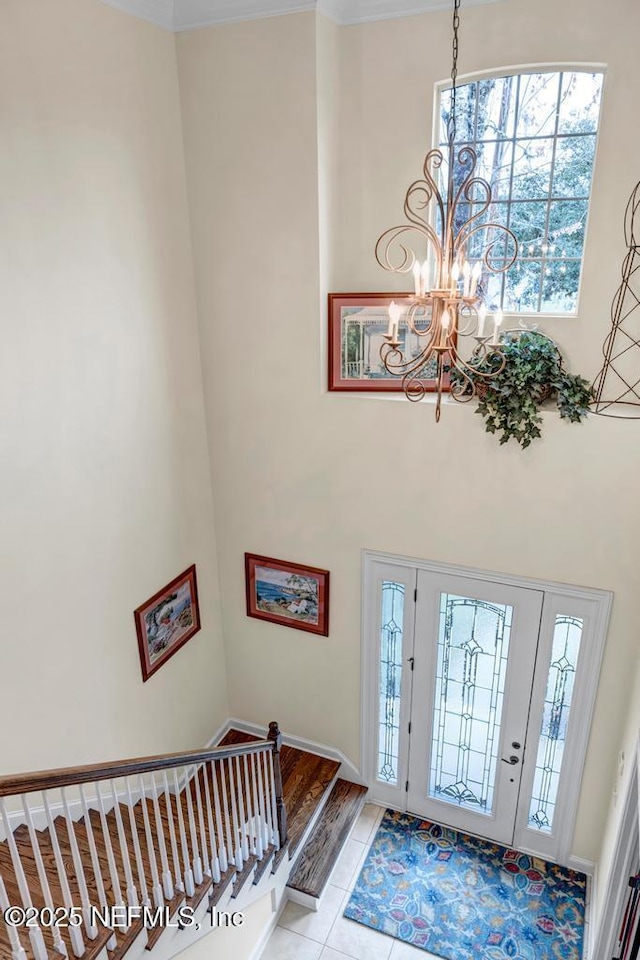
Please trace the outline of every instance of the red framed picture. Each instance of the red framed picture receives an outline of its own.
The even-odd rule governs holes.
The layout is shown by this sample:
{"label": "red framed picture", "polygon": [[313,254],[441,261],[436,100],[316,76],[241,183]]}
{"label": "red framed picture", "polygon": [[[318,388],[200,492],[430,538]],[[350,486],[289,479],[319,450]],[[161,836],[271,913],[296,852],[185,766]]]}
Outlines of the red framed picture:
{"label": "red framed picture", "polygon": [[[386,342],[383,336],[388,330],[389,318],[388,309],[392,301],[405,308],[399,323],[400,346],[406,359],[418,355],[422,348],[421,338],[409,328],[404,318],[411,293],[329,293],[328,299],[329,342],[328,357],[329,362],[328,389],[333,391],[403,392],[402,376],[394,375],[387,370],[381,358],[381,348]],[[436,362],[434,357],[432,378],[428,369],[422,381],[428,391],[435,390]],[[429,318],[425,316],[425,326]]]}
{"label": "red framed picture", "polygon": [[322,569],[261,556],[245,553],[245,567],[247,615],[324,636],[329,636],[329,572]]}
{"label": "red framed picture", "polygon": [[144,683],[200,629],[200,620],[197,589],[196,568],[192,565],[134,611],[143,679]]}

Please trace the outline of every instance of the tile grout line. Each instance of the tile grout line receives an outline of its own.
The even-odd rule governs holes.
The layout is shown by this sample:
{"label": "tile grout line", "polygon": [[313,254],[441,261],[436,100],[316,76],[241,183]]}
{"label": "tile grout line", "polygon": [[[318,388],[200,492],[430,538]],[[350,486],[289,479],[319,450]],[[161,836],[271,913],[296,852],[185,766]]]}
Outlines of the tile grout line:
{"label": "tile grout line", "polygon": [[[351,834],[346,842],[353,841],[363,846],[363,850],[355,864],[348,880],[346,889],[329,882],[329,886],[333,886],[342,894],[337,913],[323,941],[318,941],[297,931],[278,923],[276,929],[278,928],[301,938],[311,944],[321,947],[320,958],[326,950],[330,950],[347,960],[358,960],[358,958],[332,947],[328,946],[328,942],[338,921],[344,918],[349,923],[356,923],[344,917],[344,910],[353,893],[354,883],[363,867],[384,814],[386,808],[375,805],[377,811],[372,819],[371,827],[365,840],[355,840]],[[386,936],[379,931],[372,931],[381,936]],[[390,944],[389,957],[393,947],[393,943]],[[341,854],[346,848],[346,844]]]}
{"label": "tile grout line", "polygon": [[[344,917],[344,910],[353,893],[353,889],[351,885],[353,879],[360,866],[360,871],[367,857],[385,811],[381,806],[379,814],[377,813],[371,828],[368,839],[364,843],[364,849],[363,854],[356,865],[349,881],[349,887],[351,888],[346,890],[336,917],[332,924],[326,939],[323,949],[330,949],[352,960],[359,960],[349,954],[345,954],[332,947],[327,946],[334,928],[340,919],[345,919],[349,922],[354,923],[356,922]],[[389,952],[389,957],[393,946],[392,942]],[[388,956],[385,960],[389,960]]]}

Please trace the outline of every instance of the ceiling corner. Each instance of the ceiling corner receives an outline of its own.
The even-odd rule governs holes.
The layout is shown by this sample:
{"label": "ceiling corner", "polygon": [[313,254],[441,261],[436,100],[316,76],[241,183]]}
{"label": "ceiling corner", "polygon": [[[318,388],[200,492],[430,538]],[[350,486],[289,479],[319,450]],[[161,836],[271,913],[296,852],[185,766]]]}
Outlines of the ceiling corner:
{"label": "ceiling corner", "polygon": [[175,0],[99,0],[103,3],[111,7],[132,15],[170,31],[174,31],[175,23]]}
{"label": "ceiling corner", "polygon": [[345,0],[318,0],[317,5],[317,10],[329,19],[340,25],[344,24],[346,20]]}

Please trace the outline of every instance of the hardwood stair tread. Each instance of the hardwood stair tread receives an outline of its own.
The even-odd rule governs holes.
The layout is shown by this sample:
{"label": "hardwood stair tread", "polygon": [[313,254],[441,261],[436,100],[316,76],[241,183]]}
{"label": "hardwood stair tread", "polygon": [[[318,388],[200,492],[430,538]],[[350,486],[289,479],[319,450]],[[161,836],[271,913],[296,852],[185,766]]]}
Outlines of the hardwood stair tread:
{"label": "hardwood stair tread", "polygon": [[[310,822],[323,802],[326,793],[333,782],[340,767],[339,762],[283,744],[280,752],[283,787],[283,797],[287,813],[289,852],[290,859],[294,857]],[[242,731],[231,729],[219,743],[224,746],[255,741],[260,738]]]}
{"label": "hardwood stair tread", "polygon": [[319,899],[328,881],[338,856],[363,806],[367,788],[362,786],[339,779],[334,785],[312,833],[302,851],[286,886]]}
{"label": "hardwood stair tread", "polygon": [[235,880],[236,872],[235,867],[231,866],[225,872],[221,874],[221,878],[219,882],[215,884],[209,899],[209,903],[210,909],[215,908],[230,884]]}
{"label": "hardwood stair tread", "polygon": [[289,859],[289,847],[287,842],[280,848],[276,852],[273,858],[272,873],[275,873],[283,859]]}
{"label": "hardwood stair tread", "polygon": [[[24,873],[26,877],[33,906],[38,910],[46,905],[38,874],[35,855],[27,828],[22,824],[14,833]],[[38,845],[44,863],[53,904],[56,908],[64,906],[65,900],[59,882],[54,853],[48,830],[37,832]],[[23,902],[7,843],[3,842],[0,846],[0,868],[9,901],[13,905],[20,906]],[[99,954],[113,933],[99,926],[96,938],[92,940],[88,937],[83,923],[80,930],[85,946],[84,960],[92,960]],[[60,847],[71,894],[71,901],[76,906],[81,906],[81,900],[71,855],[60,841]],[[48,952],[54,956],[58,955],[54,945],[53,933],[50,927],[42,926],[41,929]],[[73,956],[69,927],[60,926],[59,930],[69,956]],[[28,932],[25,928],[18,928],[19,936],[28,958],[32,957]],[[5,926],[0,924],[1,931],[4,935],[0,943],[0,960],[4,960],[4,946],[9,943]]]}
{"label": "hardwood stair tread", "polygon": [[265,873],[270,869],[276,853],[276,848],[270,844],[264,852],[262,859],[257,861],[256,866],[253,884],[257,885]]}
{"label": "hardwood stair tread", "polygon": [[257,857],[251,853],[248,858],[243,864],[242,869],[237,873],[233,884],[232,899],[236,898],[242,889],[249,875],[253,873],[257,861]]}
{"label": "hardwood stair tread", "polygon": [[[138,897],[142,899],[138,866],[146,876],[146,895],[153,899],[151,864],[155,856],[159,875],[163,873],[160,852],[163,837],[173,881],[176,868],[170,836],[170,818],[163,780],[155,781],[158,791],[157,806],[151,798],[138,799],[131,809],[123,802],[105,814],[104,822],[90,797],[89,823],[82,817],[74,821],[70,837],[65,816],[57,816],[54,825],[74,905],[81,906],[80,889],[76,876],[73,852],[76,843],[81,858],[90,903],[101,910],[100,884],[94,871],[89,824],[108,908],[124,902],[127,896],[125,863],[128,856]],[[208,895],[210,908],[215,908],[232,883],[234,897],[252,880],[256,883],[288,857],[293,857],[335,782],[340,763],[284,744],[280,754],[284,800],[288,816],[288,839],[280,850],[268,845],[260,861],[252,854],[239,872],[231,864],[216,885],[207,875],[190,898],[176,889],[173,899],[165,903],[173,920],[180,906],[185,903],[195,910]],[[169,793],[175,830],[179,873],[184,870],[184,853],[179,828],[178,807],[182,815],[188,859],[192,864],[196,845],[204,867],[208,868],[213,845],[235,834],[231,795],[251,773],[246,761],[228,761],[225,773],[207,763],[178,795]],[[121,960],[144,929],[143,920],[135,920],[128,930],[106,928],[98,923],[98,937],[91,942],[81,927],[86,949],[83,960],[95,960],[115,933],[116,947],[107,951],[108,960]],[[36,858],[26,824],[19,824],[13,832],[35,907],[45,906],[38,875]],[[58,875],[52,839],[47,828],[35,831],[55,907],[65,903]],[[11,904],[23,904],[7,841],[0,841],[0,869]],[[215,838],[210,837],[211,823],[205,806],[208,798],[214,799],[214,784],[221,803],[222,822],[214,821]],[[0,960],[12,960],[11,944],[6,926],[0,921]],[[233,729],[224,737],[223,744],[247,743],[260,738]],[[250,820],[256,796],[249,793],[245,798],[246,808],[238,808],[238,821]],[[166,928],[155,926],[146,930],[147,948],[152,949]],[[34,960],[27,930],[21,929],[18,934],[28,960]],[[113,889],[109,865],[109,847],[112,853],[121,890]],[[50,929],[41,928],[51,957],[57,956]],[[70,957],[74,956],[67,928],[60,929]],[[139,864],[132,832],[132,819],[139,839]],[[189,805],[195,821],[195,838],[190,830]],[[117,809],[122,819],[122,834],[118,830]],[[104,804],[109,804],[108,791],[103,787]],[[143,803],[149,816],[146,830]],[[228,811],[228,825],[225,818],[225,806]],[[170,788],[175,787],[169,776]]]}

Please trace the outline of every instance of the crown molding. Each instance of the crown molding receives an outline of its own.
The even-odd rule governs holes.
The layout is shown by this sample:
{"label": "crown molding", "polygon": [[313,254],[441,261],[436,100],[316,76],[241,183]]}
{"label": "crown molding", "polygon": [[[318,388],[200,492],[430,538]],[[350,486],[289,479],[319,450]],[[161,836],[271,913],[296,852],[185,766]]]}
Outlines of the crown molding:
{"label": "crown molding", "polygon": [[219,24],[266,18],[317,9],[317,0],[176,0],[175,11],[175,28],[177,32],[186,31]]}
{"label": "crown molding", "polygon": [[[341,26],[380,20],[400,18],[451,9],[451,0],[99,0],[107,5],[136,16],[169,30],[179,32],[232,22],[267,18],[305,11],[317,10]],[[505,0],[466,0],[465,6],[499,2]]]}
{"label": "crown molding", "polygon": [[104,4],[121,11],[132,15],[170,31],[174,30],[175,25],[174,18],[174,0],[99,0]]}
{"label": "crown molding", "polygon": [[[387,19],[397,19],[434,12],[452,9],[452,0],[318,0],[318,9],[340,25],[349,25]],[[465,0],[465,7],[500,2],[505,0]]]}

